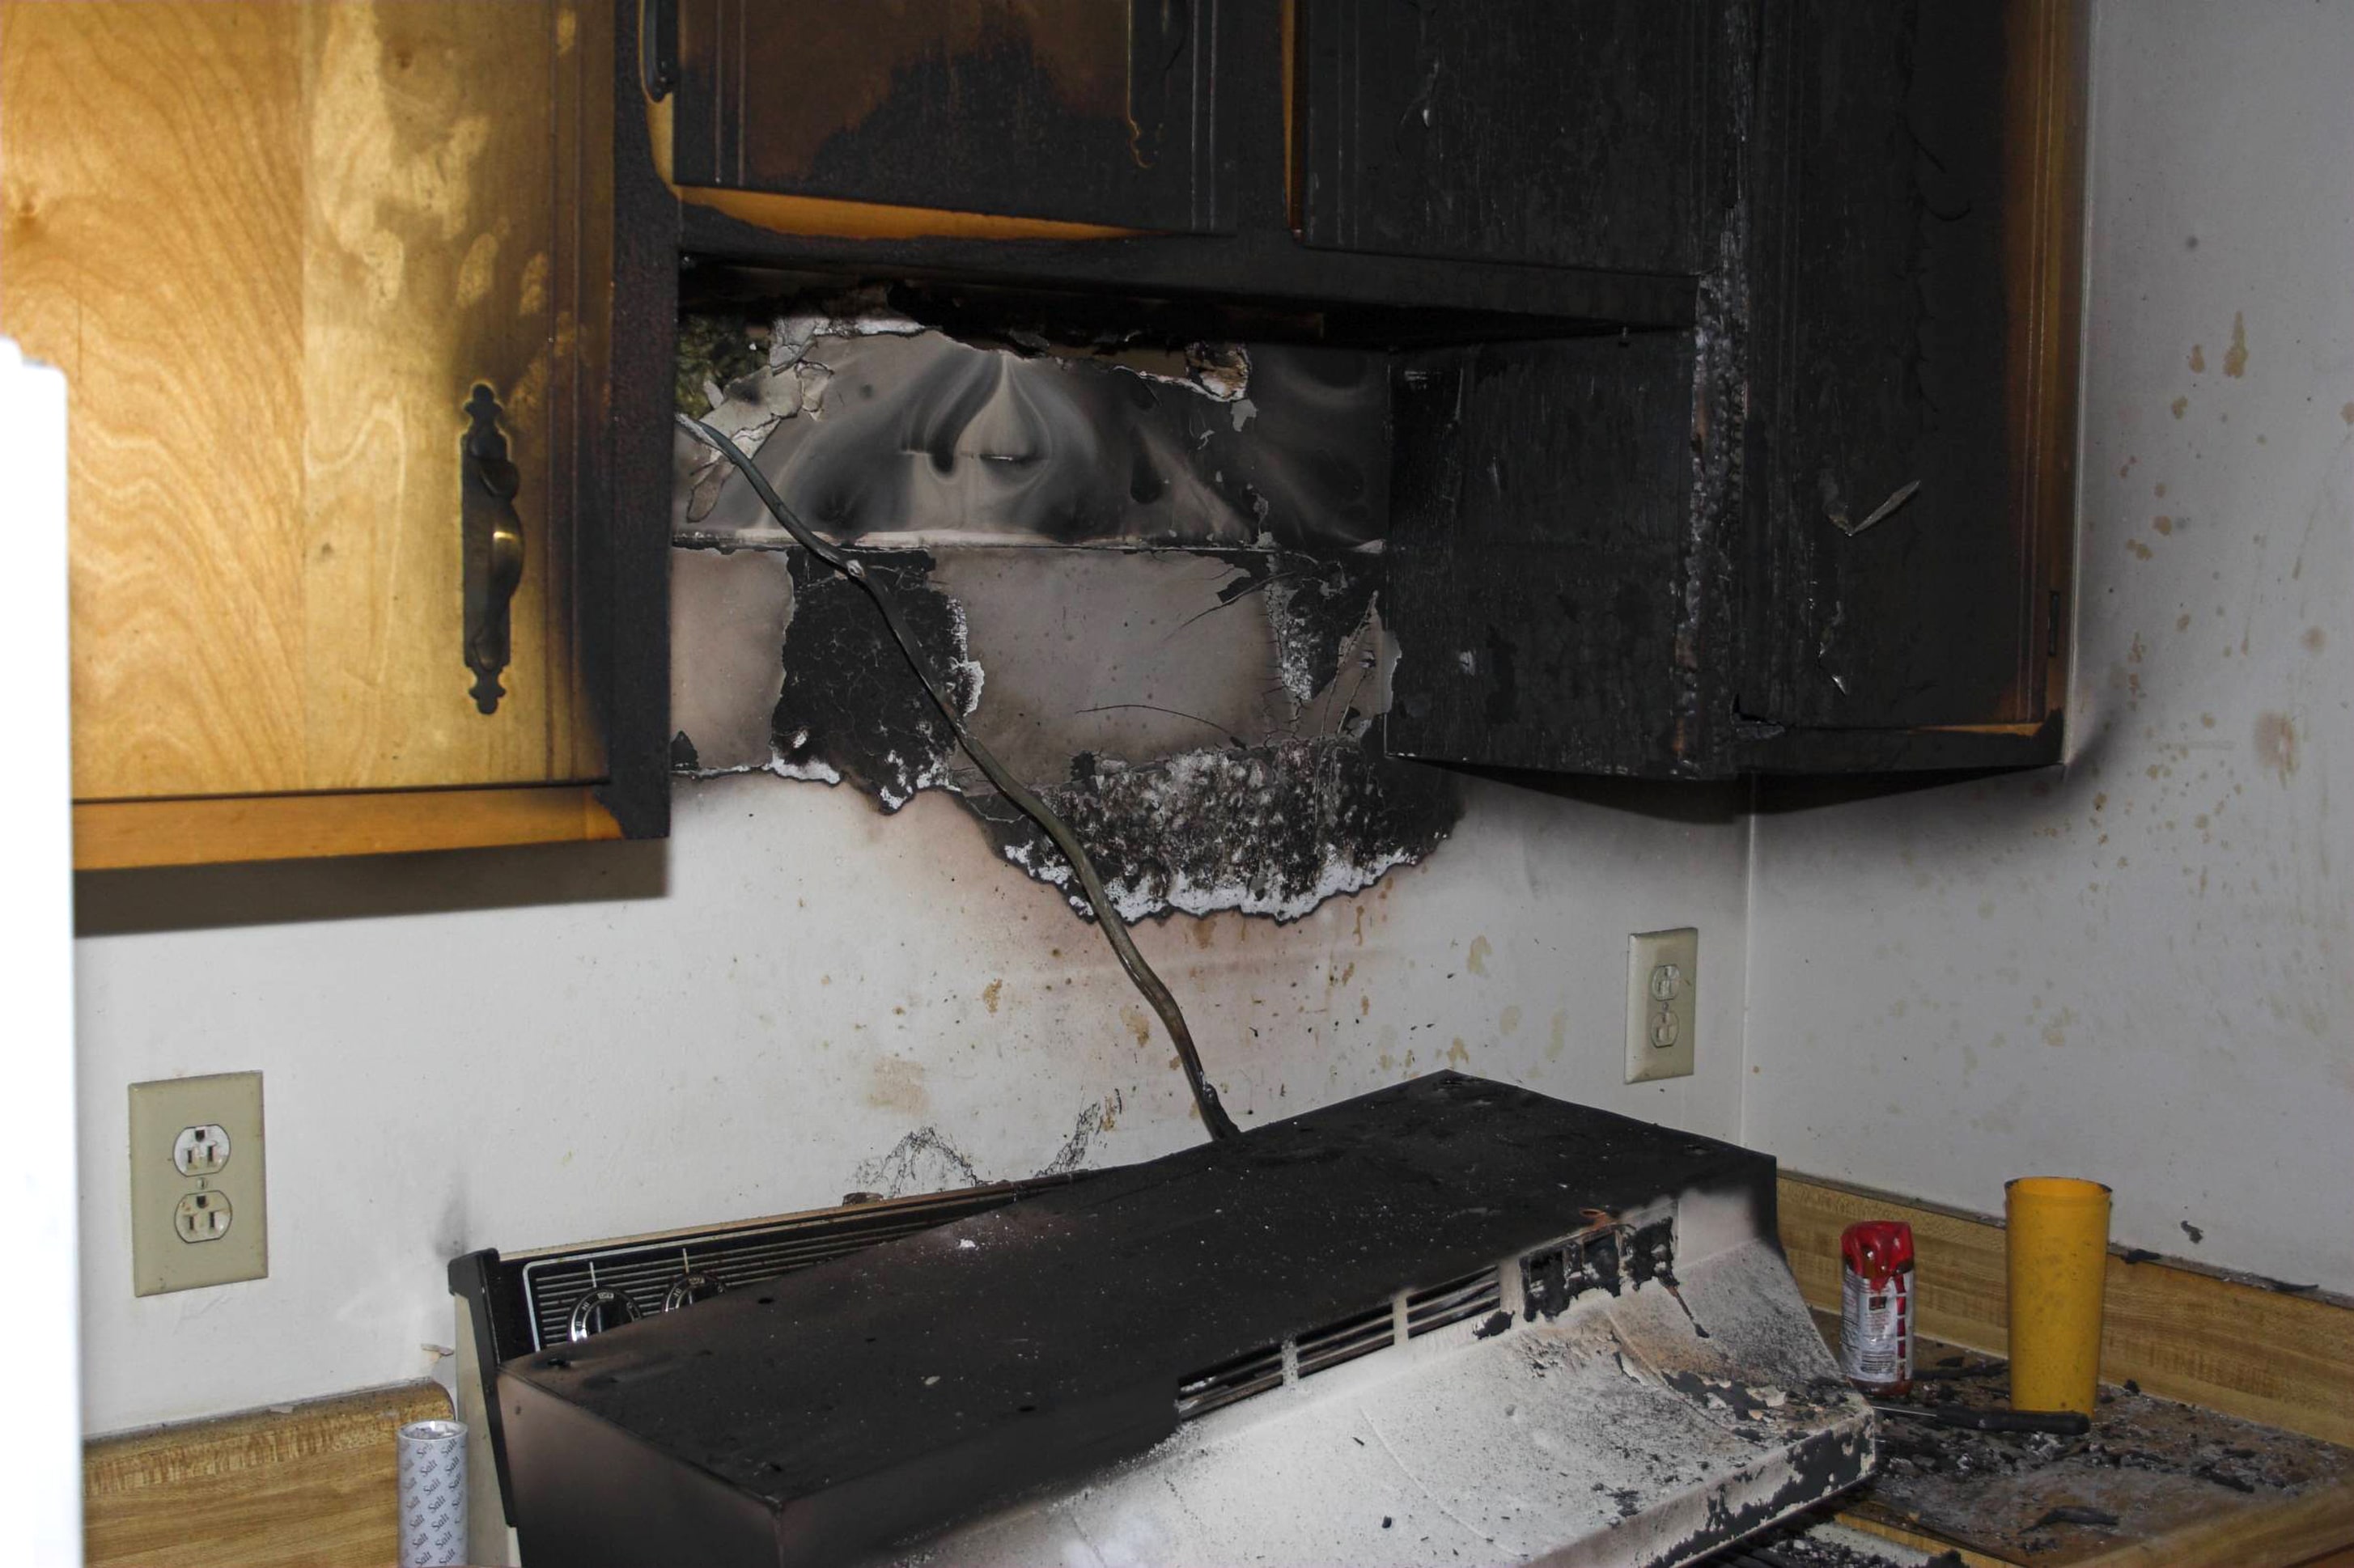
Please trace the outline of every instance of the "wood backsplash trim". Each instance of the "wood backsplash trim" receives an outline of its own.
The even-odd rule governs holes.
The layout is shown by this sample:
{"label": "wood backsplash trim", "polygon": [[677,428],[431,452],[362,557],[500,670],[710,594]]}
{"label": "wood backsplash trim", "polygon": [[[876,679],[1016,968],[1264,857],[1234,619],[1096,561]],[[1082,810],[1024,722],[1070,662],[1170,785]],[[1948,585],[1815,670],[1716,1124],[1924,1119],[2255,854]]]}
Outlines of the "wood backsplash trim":
{"label": "wood backsplash trim", "polygon": [[169,1562],[175,1568],[283,1568],[327,1563],[357,1565],[392,1564],[398,1558],[396,1430],[407,1422],[449,1417],[451,1404],[440,1384],[428,1381],[93,1440],[86,1446],[84,1469],[85,1561],[89,1568]]}

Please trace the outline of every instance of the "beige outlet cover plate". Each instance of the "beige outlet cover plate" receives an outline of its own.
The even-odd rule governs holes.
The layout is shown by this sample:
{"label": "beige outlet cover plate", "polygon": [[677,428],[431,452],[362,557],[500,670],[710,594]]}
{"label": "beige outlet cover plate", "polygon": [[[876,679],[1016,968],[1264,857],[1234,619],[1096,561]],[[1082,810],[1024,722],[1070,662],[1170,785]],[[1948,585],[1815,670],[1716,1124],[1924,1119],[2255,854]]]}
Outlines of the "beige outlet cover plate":
{"label": "beige outlet cover plate", "polygon": [[1691,1075],[1695,1069],[1698,930],[1686,927],[1631,936],[1629,952],[1626,1082],[1629,1084]]}
{"label": "beige outlet cover plate", "polygon": [[[135,1295],[147,1296],[264,1277],[268,1275],[265,1147],[261,1074],[247,1072],[132,1084],[129,1090],[133,1271]],[[217,1169],[205,1173],[184,1173],[175,1153],[185,1129],[217,1128],[227,1134],[228,1150]]]}

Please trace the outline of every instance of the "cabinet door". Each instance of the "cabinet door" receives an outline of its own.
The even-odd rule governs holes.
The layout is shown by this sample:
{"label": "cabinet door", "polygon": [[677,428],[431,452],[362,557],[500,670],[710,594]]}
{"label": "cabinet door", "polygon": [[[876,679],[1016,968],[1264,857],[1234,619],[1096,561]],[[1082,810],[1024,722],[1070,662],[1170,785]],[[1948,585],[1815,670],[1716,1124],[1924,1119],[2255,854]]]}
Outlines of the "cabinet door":
{"label": "cabinet door", "polygon": [[1224,228],[1213,90],[1216,0],[648,0],[676,6],[675,100],[668,108],[673,177],[680,185],[1145,230],[1203,232]]}
{"label": "cabinet door", "polygon": [[2057,711],[2073,452],[2076,192],[2074,6],[2053,0],[1911,0],[1885,5],[1795,0],[1765,8],[1755,135],[1752,508],[1744,579],[1745,653],[1737,706],[1769,726],[1825,731],[2041,725]]}
{"label": "cabinet door", "polygon": [[1295,191],[1302,236],[1313,245],[1385,253],[1680,274],[1699,272],[1722,163],[1710,150],[1727,148],[1721,74],[1727,67],[1725,0],[1493,0],[1476,5],[1426,4],[1425,0],[1298,0]]}
{"label": "cabinet door", "polygon": [[[607,102],[590,42],[605,14],[546,1],[314,4],[10,4],[0,14],[0,327],[69,378],[76,798],[86,801],[530,783],[596,778],[604,757],[583,696],[575,641],[571,529],[578,440],[595,404],[602,318],[584,298],[599,270],[583,128]],[[477,387],[487,388],[512,462],[524,563],[510,610],[510,658],[494,713],[477,711],[462,621],[462,445]]]}
{"label": "cabinet door", "polygon": [[1399,650],[1384,741],[1391,755],[1524,769],[1671,777],[1702,775],[1717,767],[1700,673],[1694,559],[1694,356],[1690,334],[1669,333],[1441,349],[1402,357],[1392,378],[1394,463],[1384,616]]}

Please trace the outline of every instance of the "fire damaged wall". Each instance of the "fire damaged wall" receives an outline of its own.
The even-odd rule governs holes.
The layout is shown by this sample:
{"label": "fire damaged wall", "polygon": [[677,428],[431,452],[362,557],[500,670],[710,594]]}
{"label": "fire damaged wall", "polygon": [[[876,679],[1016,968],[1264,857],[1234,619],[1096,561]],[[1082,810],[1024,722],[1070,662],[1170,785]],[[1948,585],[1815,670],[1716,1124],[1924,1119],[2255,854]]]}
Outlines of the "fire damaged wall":
{"label": "fire damaged wall", "polygon": [[[309,1132],[279,1147],[281,1221],[306,1236],[260,1282],[195,1315],[131,1290],[127,1131],[119,1099],[93,1090],[80,1106],[89,1428],[99,1433],[408,1380],[449,1366],[448,1259],[480,1245],[514,1250],[804,1210],[856,1191],[904,1192],[1160,1157],[1204,1136],[1170,1043],[1106,943],[1071,923],[1062,890],[1008,860],[1024,843],[975,796],[870,611],[749,515],[736,533],[688,516],[696,453],[683,451],[675,588],[681,769],[670,840],[103,874],[77,890],[84,1082],[98,1087],[192,1072],[261,1069]],[[1378,388],[1348,379],[1346,360],[1252,344],[1240,387],[1211,354],[1100,356],[979,342],[1057,391],[1152,391],[1164,441],[1198,458],[1167,472],[1168,506],[1097,537],[953,539],[933,523],[862,534],[855,547],[936,608],[909,613],[975,722],[1022,777],[1045,782],[1104,854],[1126,908],[1230,907],[1140,922],[1133,939],[1181,1001],[1225,1107],[1246,1128],[1447,1066],[1721,1138],[1740,1131],[1746,833],[1729,792],[1704,811],[1381,764],[1361,730],[1390,700],[1378,461]],[[775,314],[707,336],[684,367],[701,412],[703,382],[765,377],[721,417],[814,431],[859,387],[853,354],[892,335],[811,333],[791,376],[772,376]],[[1695,1077],[1623,1083],[1626,932],[1698,926],[1713,980],[1700,994]],[[377,1192],[366,1227],[348,1224],[350,1169],[420,1171]],[[1317,451],[1252,443],[1286,422],[1335,432]],[[1114,444],[1097,474],[1134,475],[1134,448]],[[1317,375],[1296,397],[1271,389],[1292,366]],[[911,493],[940,482],[928,454],[906,475]],[[965,480],[1014,482],[1010,463]]]}
{"label": "fire damaged wall", "polygon": [[[1386,708],[1394,652],[1381,615],[1388,471],[1386,375],[1379,355],[1282,343],[1150,344],[929,329],[870,295],[817,310],[784,306],[697,315],[683,330],[679,392],[685,408],[735,436],[806,523],[857,557],[896,602],[973,731],[1076,827],[1126,916],[1236,910],[1288,920],[1431,853],[1460,812],[1452,775],[1383,757],[1374,722]],[[888,814],[927,789],[959,798],[1008,864],[1076,895],[1062,856],[966,759],[863,591],[798,547],[719,456],[681,436],[673,502],[673,767],[693,778],[753,771],[861,791]]]}

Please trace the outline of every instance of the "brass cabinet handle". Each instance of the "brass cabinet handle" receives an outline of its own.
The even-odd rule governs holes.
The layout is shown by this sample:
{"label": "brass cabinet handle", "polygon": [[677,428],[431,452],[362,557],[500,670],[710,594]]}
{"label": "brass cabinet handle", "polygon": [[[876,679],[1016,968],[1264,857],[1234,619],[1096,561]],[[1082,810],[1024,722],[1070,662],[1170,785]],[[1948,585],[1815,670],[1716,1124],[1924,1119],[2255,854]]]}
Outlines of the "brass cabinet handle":
{"label": "brass cabinet handle", "polygon": [[514,503],[520,487],[520,471],[508,458],[507,441],[497,422],[502,411],[491,387],[477,383],[464,408],[472,420],[462,443],[461,514],[463,561],[463,624],[465,662],[476,677],[471,694],[481,714],[493,715],[504,693],[497,679],[510,662],[509,605],[524,571],[525,551],[520,518]]}

